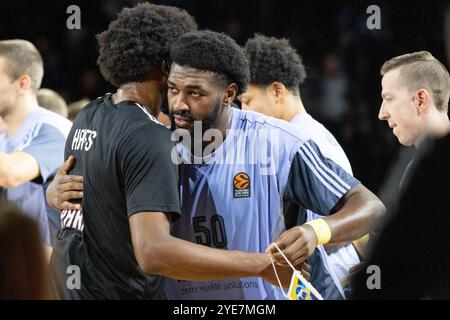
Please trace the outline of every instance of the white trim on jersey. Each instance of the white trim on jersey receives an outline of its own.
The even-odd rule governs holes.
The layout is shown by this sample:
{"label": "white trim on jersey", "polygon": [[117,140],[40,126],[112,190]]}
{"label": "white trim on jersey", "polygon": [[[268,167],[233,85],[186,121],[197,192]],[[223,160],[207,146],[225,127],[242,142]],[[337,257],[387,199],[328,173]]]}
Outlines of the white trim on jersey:
{"label": "white trim on jersey", "polygon": [[149,113],[147,109],[138,103],[135,102],[135,103],[152,121],[161,125],[162,125],[156,118]]}
{"label": "white trim on jersey", "polygon": [[335,181],[345,188],[344,191],[344,193],[351,188],[350,187],[345,181],[344,181],[333,171],[322,162],[319,158],[317,154],[313,149],[307,141],[304,145],[311,151],[313,155],[316,159],[321,167],[322,167],[330,174],[336,179]]}
{"label": "white trim on jersey", "polygon": [[[301,147],[299,151],[298,151],[302,158],[308,166],[310,169],[315,175],[322,183],[327,189],[339,198],[340,198],[344,195],[341,193],[340,193],[325,181],[322,176],[317,171],[322,169],[318,168],[312,164],[311,163],[308,158],[304,153],[305,152],[302,147]],[[317,168],[318,170],[315,169]]]}

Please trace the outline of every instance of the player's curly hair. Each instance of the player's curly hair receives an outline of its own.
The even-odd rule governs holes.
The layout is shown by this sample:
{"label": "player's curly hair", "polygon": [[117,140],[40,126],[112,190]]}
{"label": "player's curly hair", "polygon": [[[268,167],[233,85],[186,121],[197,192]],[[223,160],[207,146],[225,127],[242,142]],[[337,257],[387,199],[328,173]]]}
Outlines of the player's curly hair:
{"label": "player's curly hair", "polygon": [[149,71],[151,66],[161,64],[169,59],[170,45],[184,33],[197,30],[197,25],[194,19],[185,11],[175,7],[142,3],[132,8],[125,8],[119,14],[116,20],[112,21],[107,30],[97,35],[99,46],[99,56],[97,62],[105,79],[117,87],[130,82],[141,81]]}
{"label": "player's curly hair", "polygon": [[250,78],[250,74],[248,61],[242,48],[231,38],[225,34],[207,30],[202,30],[188,33],[179,38],[172,46],[171,51],[171,60],[176,64],[213,72],[221,76],[225,76],[228,83],[235,83],[238,88],[237,96],[246,91]]}
{"label": "player's curly hair", "polygon": [[255,37],[248,40],[245,46],[246,55],[249,61],[251,77],[251,84],[262,86],[270,84],[276,81],[283,83],[289,89],[298,92],[300,84],[302,84],[306,78],[306,71],[301,58],[296,51],[291,45],[288,39],[280,39],[272,37],[268,37],[261,35],[255,35]]}

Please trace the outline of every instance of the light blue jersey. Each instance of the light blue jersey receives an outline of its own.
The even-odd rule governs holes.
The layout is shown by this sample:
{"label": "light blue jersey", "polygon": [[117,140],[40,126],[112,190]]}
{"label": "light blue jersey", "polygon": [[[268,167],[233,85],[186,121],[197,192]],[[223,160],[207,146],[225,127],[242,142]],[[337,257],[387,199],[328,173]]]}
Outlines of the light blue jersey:
{"label": "light blue jersey", "polygon": [[42,239],[45,244],[50,245],[50,230],[48,218],[48,214],[43,185],[51,175],[64,161],[64,151],[65,141],[71,127],[71,122],[57,114],[40,107],[37,107],[24,121],[17,134],[13,137],[9,137],[6,131],[0,134],[0,151],[6,153],[19,152],[25,152],[31,155],[37,160],[40,170],[40,177],[32,181],[27,182],[17,187],[6,190],[6,196],[8,200],[17,205],[20,210],[25,214],[34,218],[38,223]]}
{"label": "light blue jersey", "polygon": [[[307,208],[327,216],[340,198],[352,187],[360,183],[334,162],[324,157],[317,146],[310,139],[300,139],[294,128],[288,123],[256,113],[233,109],[232,125],[225,140],[212,154],[203,158],[204,164],[195,164],[197,159],[191,159],[186,148],[180,143],[178,148],[184,163],[180,165],[180,178],[181,218],[173,224],[172,235],[189,241],[217,248],[250,252],[264,252],[267,248],[286,228],[283,213],[283,195],[287,192],[294,199]],[[166,291],[169,299],[285,299],[280,288],[273,286],[258,277],[217,281],[187,281],[167,280]]]}
{"label": "light blue jersey", "polygon": [[[344,283],[351,267],[360,262],[357,252],[351,242],[336,249],[327,249],[322,245],[318,246],[324,269],[325,267],[327,272],[314,272],[311,282],[317,287],[320,287],[320,283],[326,282],[322,278],[330,276],[343,299],[346,295],[345,290],[349,283]],[[298,130],[298,135],[302,140],[306,137],[310,138],[317,145],[324,156],[331,159],[350,174],[353,175],[350,163],[344,151],[335,138],[323,125],[306,113],[303,113],[293,118],[291,122]],[[305,209],[306,213],[299,215],[309,221],[322,217],[320,215]],[[337,299],[336,292],[329,290],[324,290],[323,294],[325,299]],[[307,221],[298,221],[300,225]],[[320,264],[319,261],[317,268],[319,268]],[[300,211],[305,208],[299,208]]]}

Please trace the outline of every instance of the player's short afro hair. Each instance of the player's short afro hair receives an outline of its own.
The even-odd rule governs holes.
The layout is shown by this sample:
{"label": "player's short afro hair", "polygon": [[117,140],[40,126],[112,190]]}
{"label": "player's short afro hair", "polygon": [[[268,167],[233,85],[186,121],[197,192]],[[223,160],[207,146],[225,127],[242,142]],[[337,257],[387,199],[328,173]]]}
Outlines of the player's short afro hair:
{"label": "player's short afro hair", "polygon": [[300,83],[301,85],[306,78],[306,71],[301,58],[287,39],[279,39],[272,37],[257,35],[253,38],[248,40],[245,46],[246,54],[250,64],[251,84],[260,85],[267,85],[277,81],[283,83],[287,88],[298,92]]}
{"label": "player's short afro hair", "polygon": [[207,71],[211,71],[219,75],[224,75],[230,83],[235,83],[238,87],[237,95],[242,94],[247,88],[250,78],[250,74],[248,61],[242,48],[231,38],[223,33],[219,33],[207,30],[202,30],[188,33],[179,38],[172,46],[171,53],[171,61],[182,66],[186,66]]}
{"label": "player's short afro hair", "polygon": [[130,82],[141,81],[149,71],[151,66],[160,64],[165,60],[169,60],[170,45],[184,33],[197,30],[197,25],[193,18],[185,11],[174,7],[142,3],[132,8],[125,8],[119,14],[116,20],[112,21],[107,30],[97,35],[99,46],[99,57],[97,62],[105,79],[117,87]]}

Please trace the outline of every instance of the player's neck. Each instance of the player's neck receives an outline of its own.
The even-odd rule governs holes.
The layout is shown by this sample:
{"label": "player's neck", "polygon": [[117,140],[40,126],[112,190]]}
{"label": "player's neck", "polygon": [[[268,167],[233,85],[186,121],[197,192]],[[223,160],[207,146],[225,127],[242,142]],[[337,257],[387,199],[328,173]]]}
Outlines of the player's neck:
{"label": "player's neck", "polygon": [[124,101],[132,101],[138,103],[146,108],[154,117],[158,117],[160,109],[159,102],[156,101],[158,94],[154,94],[155,87],[154,89],[151,84],[141,82],[143,83],[131,83],[125,84],[118,88],[117,92],[112,95],[111,100],[114,105]]}
{"label": "player's neck", "polygon": [[283,111],[282,119],[289,122],[295,117],[302,114],[306,114],[307,113],[300,96],[294,95],[290,95],[286,100],[284,105],[283,108],[284,113]]}
{"label": "player's neck", "polygon": [[220,115],[215,129],[221,130],[223,137],[226,137],[226,134],[227,130],[231,128],[232,118],[232,107],[229,105],[224,107]]}
{"label": "player's neck", "polygon": [[38,104],[37,101],[36,96],[30,93],[24,95],[20,97],[15,105],[11,107],[11,112],[4,116],[4,121],[6,125],[8,134],[10,137],[14,137],[20,129],[22,125],[25,120],[36,108]]}

